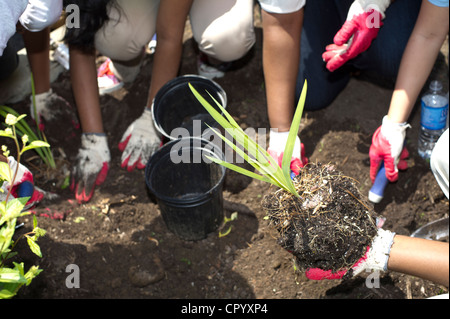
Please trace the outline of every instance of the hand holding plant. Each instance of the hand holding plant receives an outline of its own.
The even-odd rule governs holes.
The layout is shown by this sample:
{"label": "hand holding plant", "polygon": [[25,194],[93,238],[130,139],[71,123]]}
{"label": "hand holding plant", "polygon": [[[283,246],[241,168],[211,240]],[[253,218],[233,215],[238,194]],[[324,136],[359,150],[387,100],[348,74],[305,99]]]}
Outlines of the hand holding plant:
{"label": "hand holding plant", "polygon": [[[365,202],[352,178],[345,176],[330,164],[311,163],[301,169],[300,174],[292,180],[290,173],[294,144],[298,131],[306,95],[307,86],[306,81],[292,122],[280,169],[274,158],[264,149],[248,137],[234,120],[220,104],[216,103],[224,117],[214,108],[191,86],[192,92],[212,116],[237,143],[234,143],[215,130],[219,136],[262,175],[257,174],[232,164],[212,158],[211,160],[244,175],[276,185],[278,189],[263,197],[262,206],[267,213],[266,217],[279,234],[278,243],[294,255],[298,270],[320,270],[320,276],[325,273],[327,277],[336,275],[351,274],[348,269],[364,256],[377,232],[374,213]],[[242,145],[244,150],[237,146]]]}

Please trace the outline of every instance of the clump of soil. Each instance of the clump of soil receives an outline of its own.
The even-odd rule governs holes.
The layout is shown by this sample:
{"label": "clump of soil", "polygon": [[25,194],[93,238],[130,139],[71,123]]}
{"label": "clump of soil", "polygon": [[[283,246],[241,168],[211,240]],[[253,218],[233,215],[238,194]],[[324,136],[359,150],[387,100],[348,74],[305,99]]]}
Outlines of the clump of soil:
{"label": "clump of soil", "polygon": [[298,267],[302,270],[313,268],[318,268],[335,272],[346,269],[350,269],[365,253],[377,232],[376,217],[371,207],[359,192],[355,180],[342,174],[331,164],[324,165],[311,163],[305,167],[293,181],[300,198],[280,189],[263,197],[262,205],[269,218],[271,224],[275,227],[279,234],[278,243],[295,256]]}

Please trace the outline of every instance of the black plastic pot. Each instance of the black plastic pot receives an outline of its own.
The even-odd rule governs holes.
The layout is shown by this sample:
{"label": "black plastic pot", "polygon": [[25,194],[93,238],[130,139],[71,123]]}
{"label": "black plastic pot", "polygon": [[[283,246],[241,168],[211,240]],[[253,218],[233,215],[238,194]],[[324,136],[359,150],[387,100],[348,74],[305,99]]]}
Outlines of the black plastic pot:
{"label": "black plastic pot", "polygon": [[[212,118],[196,98],[191,91],[188,84],[191,83],[196,90],[212,105],[216,107],[216,103],[211,98],[208,93],[226,109],[227,97],[225,92],[220,85],[213,81],[204,77],[196,75],[184,75],[176,78],[168,82],[160,89],[156,95],[153,103],[152,112],[153,119],[155,126],[165,139],[165,141],[178,139],[190,136],[201,137],[208,128],[208,125],[213,127],[217,125],[216,121]],[[193,120],[199,120],[195,125]]]}
{"label": "black plastic pot", "polygon": [[168,229],[184,240],[197,240],[204,239],[208,234],[217,230],[223,220],[223,185],[225,173],[225,168],[210,161],[204,155],[214,157],[224,160],[224,155],[218,147],[204,139],[192,137],[171,141],[158,150],[150,159],[147,164],[145,174],[147,187],[156,198],[162,216]]}

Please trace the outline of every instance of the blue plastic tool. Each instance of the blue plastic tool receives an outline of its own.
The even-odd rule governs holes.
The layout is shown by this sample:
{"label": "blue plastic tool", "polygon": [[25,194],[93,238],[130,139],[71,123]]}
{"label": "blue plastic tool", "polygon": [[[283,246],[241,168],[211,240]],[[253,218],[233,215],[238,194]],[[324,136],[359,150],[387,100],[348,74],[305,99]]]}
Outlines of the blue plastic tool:
{"label": "blue plastic tool", "polygon": [[384,162],[382,162],[380,166],[380,168],[376,177],[373,185],[369,192],[368,198],[371,202],[375,203],[379,203],[383,198],[385,189],[389,182],[389,181],[386,176],[386,171],[384,166]]}
{"label": "blue plastic tool", "polygon": [[291,179],[293,180],[296,176],[296,174],[292,171],[291,170],[290,175]]}
{"label": "blue plastic tool", "polygon": [[34,191],[34,186],[31,182],[27,181],[23,182],[18,186],[18,197],[20,198],[27,197],[31,197]]}

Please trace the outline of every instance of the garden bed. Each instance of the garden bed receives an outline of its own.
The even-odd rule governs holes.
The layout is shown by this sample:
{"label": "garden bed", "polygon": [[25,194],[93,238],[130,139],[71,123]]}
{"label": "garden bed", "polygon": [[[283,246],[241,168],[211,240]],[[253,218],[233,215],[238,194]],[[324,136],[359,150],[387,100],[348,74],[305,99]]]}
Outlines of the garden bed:
{"label": "garden bed", "polygon": [[[102,112],[112,157],[107,180],[97,190],[91,202],[81,205],[77,204],[72,193],[67,189],[61,190],[58,177],[49,177],[35,159],[27,164],[35,175],[37,185],[45,190],[60,194],[57,200],[42,202],[35,210],[41,228],[47,229],[47,235],[39,241],[43,257],[39,258],[27,252],[26,243],[19,243],[20,255],[26,265],[38,265],[44,270],[29,286],[21,290],[17,298],[264,298],[287,299],[322,298],[425,298],[447,291],[445,287],[421,279],[392,272],[381,274],[379,289],[367,288],[364,274],[350,280],[310,281],[294,265],[294,257],[277,243],[278,232],[269,224],[262,206],[262,199],[275,189],[265,184],[230,172],[226,175],[224,194],[227,218],[237,210],[238,218],[201,241],[183,241],[170,232],[165,225],[157,205],[147,191],[143,171],[128,172],[120,167],[120,153],[117,146],[128,125],[141,114],[146,101],[151,74],[152,56],[148,55],[137,80],[114,94],[101,97]],[[354,77],[334,103],[322,111],[304,113],[300,135],[311,163],[331,164],[346,176],[353,179],[358,190],[365,196],[370,188],[368,153],[372,134],[380,124],[388,109],[391,91]],[[388,185],[384,199],[372,209],[386,218],[385,228],[406,235],[428,222],[448,215],[448,202],[436,182],[427,163],[417,156],[418,111],[411,118],[412,128],[407,134],[407,144],[411,154],[408,171],[401,172],[397,183]],[[228,94],[228,110],[244,128],[268,128],[261,58],[261,30],[257,29],[257,43],[253,50],[222,79],[216,80]],[[79,146],[79,135],[65,136],[67,123],[60,123],[59,135],[53,137],[52,147],[65,163],[73,163]],[[196,57],[192,40],[188,40],[185,44],[181,74],[196,74]],[[64,71],[53,85],[53,90],[74,105],[69,73]],[[66,267],[73,264],[79,267],[81,277],[80,288],[68,288]],[[23,113],[28,113],[28,101],[13,106]],[[25,225],[18,233],[29,230],[31,218],[22,218]],[[448,78],[445,64],[436,71]],[[64,219],[51,219],[43,216],[58,214]],[[229,235],[218,237],[231,226]]]}

